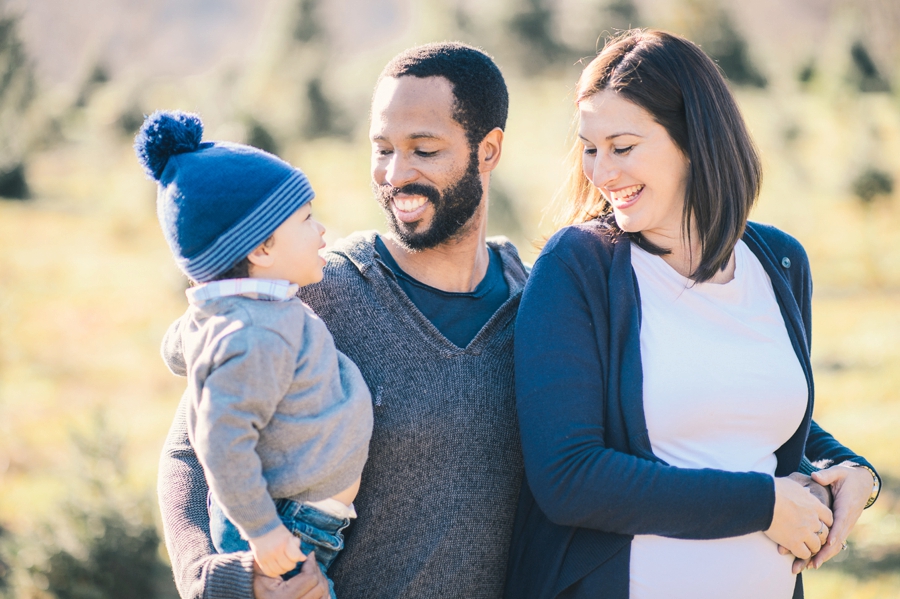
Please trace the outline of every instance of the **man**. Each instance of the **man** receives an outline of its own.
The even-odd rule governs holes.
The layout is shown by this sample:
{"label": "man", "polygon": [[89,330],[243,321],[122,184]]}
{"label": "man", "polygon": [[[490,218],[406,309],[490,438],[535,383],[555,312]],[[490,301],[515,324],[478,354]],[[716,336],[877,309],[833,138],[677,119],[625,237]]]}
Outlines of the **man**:
{"label": "man", "polygon": [[[304,289],[303,297],[328,325],[338,348],[357,363],[373,395],[375,426],[356,506],[359,517],[347,531],[346,546],[330,570],[339,598],[501,598],[515,504],[523,474],[515,412],[512,348],[514,319],[527,273],[509,241],[486,239],[489,176],[500,160],[509,96],[500,71],[487,55],[456,42],[416,47],[395,57],[380,75],[373,98],[371,131],[373,188],[387,216],[389,234],[360,233],[341,241],[328,253],[324,282]],[[209,542],[205,480],[185,434],[183,401],[161,459],[159,492],[167,543],[181,597],[323,597],[328,592],[310,559],[300,575],[285,584],[254,572],[250,554],[215,555]]]}

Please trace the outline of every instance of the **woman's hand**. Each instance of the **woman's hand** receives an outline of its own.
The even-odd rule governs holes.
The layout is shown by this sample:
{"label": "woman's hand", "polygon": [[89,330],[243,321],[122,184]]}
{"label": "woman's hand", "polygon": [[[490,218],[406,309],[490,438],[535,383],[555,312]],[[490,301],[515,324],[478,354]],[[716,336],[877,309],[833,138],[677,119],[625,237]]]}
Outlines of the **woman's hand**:
{"label": "woman's hand", "polygon": [[[809,489],[810,493],[830,509],[833,509],[833,496],[829,487],[824,486],[814,481],[811,477],[801,473],[795,472],[786,477],[796,482]],[[806,559],[796,558],[792,565],[792,573],[796,575],[806,569],[813,557]],[[779,545],[778,550],[781,555],[786,555],[791,554],[789,550]]]}
{"label": "woman's hand", "polygon": [[329,585],[316,561],[314,553],[310,553],[301,569],[300,573],[286,581],[279,578],[271,578],[264,575],[256,563],[254,563],[253,590],[255,599],[326,599],[330,596]]}
{"label": "woman's hand", "polygon": [[825,538],[819,536],[833,523],[832,511],[812,495],[809,490],[798,483],[787,478],[775,478],[775,506],[771,525],[764,533],[776,543],[787,549],[799,559],[808,559],[819,551]]}
{"label": "woman's hand", "polygon": [[812,474],[812,479],[823,485],[830,485],[834,496],[834,524],[822,549],[813,559],[810,566],[817,569],[842,550],[843,544],[862,513],[871,494],[873,486],[873,476],[868,470],[854,466],[848,461]]}

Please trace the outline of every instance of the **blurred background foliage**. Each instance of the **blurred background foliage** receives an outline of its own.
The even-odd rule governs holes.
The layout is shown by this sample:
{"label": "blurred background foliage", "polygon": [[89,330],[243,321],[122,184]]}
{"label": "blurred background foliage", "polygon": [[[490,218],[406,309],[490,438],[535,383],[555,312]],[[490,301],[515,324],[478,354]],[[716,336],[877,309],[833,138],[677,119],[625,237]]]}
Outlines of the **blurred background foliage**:
{"label": "blurred background foliage", "polygon": [[155,189],[138,168],[130,143],[145,114],[162,107],[195,110],[203,114],[208,138],[246,142],[277,153],[307,171],[317,191],[316,212],[328,228],[327,240],[384,224],[369,185],[368,103],[376,77],[389,58],[409,45],[454,38],[480,46],[496,58],[510,86],[511,110],[502,159],[491,184],[490,233],[509,235],[529,262],[537,255],[532,242],[553,231],[543,214],[564,176],[563,157],[572,141],[572,89],[583,65],[611,32],[636,25],[672,29],[702,45],[726,73],[765,160],[765,185],[753,219],[775,224],[799,238],[809,252],[816,284],[813,358],[817,385],[816,419],[841,440],[869,458],[883,473],[886,486],[877,505],[865,513],[842,560],[806,576],[807,597],[831,598],[900,596],[900,453],[895,430],[900,421],[900,95],[900,4],[893,0],[502,0],[79,0],[0,0],[0,596],[39,598],[174,597],[158,526],[154,492],[157,456],[185,382],[168,374],[158,357],[158,343],[168,323],[184,309],[184,281],[172,263],[154,217]]}

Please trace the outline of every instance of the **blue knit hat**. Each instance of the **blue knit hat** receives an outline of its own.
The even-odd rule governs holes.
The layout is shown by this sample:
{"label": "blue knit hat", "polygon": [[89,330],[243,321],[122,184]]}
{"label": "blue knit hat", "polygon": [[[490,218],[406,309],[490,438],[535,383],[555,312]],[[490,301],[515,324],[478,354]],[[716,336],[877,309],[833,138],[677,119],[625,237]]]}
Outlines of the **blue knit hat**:
{"label": "blue knit hat", "polygon": [[158,182],[157,212],[164,235],[180,269],[195,282],[207,282],[228,270],[266,240],[296,210],[313,199],[314,193],[306,176],[299,170],[271,154],[249,146],[226,142],[201,142],[204,127],[198,115],[175,111],[158,111],[147,117],[135,139],[135,149],[140,162],[149,176]]}

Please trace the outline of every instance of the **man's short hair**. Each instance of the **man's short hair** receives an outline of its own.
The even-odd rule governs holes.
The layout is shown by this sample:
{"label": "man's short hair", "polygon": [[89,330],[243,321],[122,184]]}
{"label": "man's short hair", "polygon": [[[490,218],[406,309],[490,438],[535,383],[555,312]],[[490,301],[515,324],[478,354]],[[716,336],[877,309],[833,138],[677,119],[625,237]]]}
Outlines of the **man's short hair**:
{"label": "man's short hair", "polygon": [[451,83],[455,101],[453,117],[464,129],[471,147],[476,147],[493,128],[505,129],[509,103],[508,92],[503,76],[492,58],[479,49],[457,42],[438,42],[407,49],[395,57],[386,65],[379,77],[379,83],[384,77],[398,78],[404,76],[412,76],[420,78],[443,77]]}

